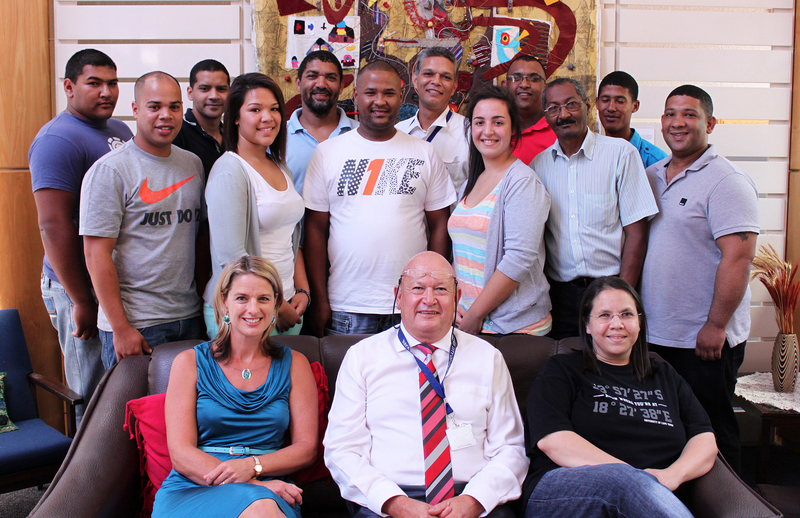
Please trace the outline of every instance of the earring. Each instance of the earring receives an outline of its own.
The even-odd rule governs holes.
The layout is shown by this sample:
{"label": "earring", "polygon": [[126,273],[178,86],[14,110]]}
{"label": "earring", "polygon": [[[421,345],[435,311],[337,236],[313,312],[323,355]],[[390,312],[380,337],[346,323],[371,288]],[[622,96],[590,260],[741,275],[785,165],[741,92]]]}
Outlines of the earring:
{"label": "earring", "polygon": [[273,316],[272,319],[270,326],[271,325],[275,324],[275,316]]}
{"label": "earring", "polygon": [[226,314],[223,319],[224,323],[229,325],[230,323],[230,319],[228,314]]}

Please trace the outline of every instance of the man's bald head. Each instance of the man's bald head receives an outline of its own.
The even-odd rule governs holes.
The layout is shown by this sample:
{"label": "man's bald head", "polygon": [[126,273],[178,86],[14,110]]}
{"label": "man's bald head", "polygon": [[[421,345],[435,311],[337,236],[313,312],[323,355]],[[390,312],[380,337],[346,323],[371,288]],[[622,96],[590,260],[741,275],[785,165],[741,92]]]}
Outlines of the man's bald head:
{"label": "man's bald head", "polygon": [[449,262],[439,254],[434,252],[421,252],[410,260],[403,272],[400,285],[397,289],[397,306],[400,310],[402,323],[415,340],[425,343],[434,343],[445,336],[453,323],[458,299],[460,295],[455,278],[455,273]]}
{"label": "man's bald head", "polygon": [[180,84],[174,76],[162,71],[153,71],[143,75],[137,79],[134,88],[134,100],[138,103],[142,102],[140,98],[145,89],[144,88],[147,83],[151,81],[161,82],[162,81],[173,81],[180,91]]}

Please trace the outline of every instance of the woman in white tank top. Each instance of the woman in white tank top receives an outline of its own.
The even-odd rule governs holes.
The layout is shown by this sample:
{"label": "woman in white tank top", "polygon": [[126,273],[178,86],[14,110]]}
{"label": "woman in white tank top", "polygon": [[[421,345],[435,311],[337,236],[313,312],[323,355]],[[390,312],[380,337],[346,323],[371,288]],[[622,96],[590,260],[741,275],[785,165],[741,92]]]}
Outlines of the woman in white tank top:
{"label": "woman in white tank top", "polygon": [[206,322],[210,337],[214,337],[217,331],[211,308],[213,290],[224,264],[243,255],[261,256],[273,263],[280,275],[287,304],[280,305],[273,334],[299,334],[302,316],[310,303],[302,250],[298,248],[300,225],[304,212],[303,200],[294,188],[291,172],[285,164],[286,134],[286,119],[283,95],[274,80],[259,72],[238,76],[233,82],[226,102],[223,133],[226,153],[218,159],[210,173],[206,189],[212,260],[212,276],[205,293]]}

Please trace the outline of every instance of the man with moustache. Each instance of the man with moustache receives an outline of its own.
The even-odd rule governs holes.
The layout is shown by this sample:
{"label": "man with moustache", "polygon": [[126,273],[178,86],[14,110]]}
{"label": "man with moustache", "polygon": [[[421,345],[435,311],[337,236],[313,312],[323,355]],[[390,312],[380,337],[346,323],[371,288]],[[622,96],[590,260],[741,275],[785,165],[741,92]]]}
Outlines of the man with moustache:
{"label": "man with moustache", "polygon": [[627,141],[594,134],[587,126],[589,104],[588,97],[579,82],[569,78],[560,78],[549,82],[541,96],[546,120],[557,136],[557,141],[534,159],[531,165],[540,177],[551,197],[551,208],[545,231],[546,258],[545,273],[550,284],[553,324],[550,336],[557,339],[578,335],[579,308],[585,290],[596,277],[618,275],[636,287],[647,248],[647,218],[658,212],[638,151]]}
{"label": "man with moustache", "polygon": [[457,87],[457,71],[455,55],[448,49],[439,47],[425,48],[418,53],[412,74],[412,84],[419,98],[419,110],[414,116],[397,124],[396,128],[412,136],[431,143],[444,163],[457,192],[466,179],[468,171],[469,146],[465,130],[466,118],[450,109],[449,102]]}
{"label": "man with moustache", "polygon": [[101,358],[101,343],[97,335],[97,305],[85,264],[82,244],[78,231],[78,213],[82,178],[96,160],[131,138],[133,134],[125,123],[111,118],[119,95],[116,65],[110,57],[96,49],[84,49],[74,54],[66,63],[64,90],[67,97],[67,108],[44,126],[33,141],[29,153],[31,178],[43,246],[45,252],[41,282],[42,296],[53,325],[58,332],[59,342],[64,358],[65,379],[70,389],[83,396],[85,403],[75,407],[78,425],[85,408],[105,371]]}
{"label": "man with moustache", "polygon": [[81,191],[80,232],[84,237],[87,265],[100,305],[97,323],[103,345],[103,362],[107,369],[125,356],[149,353],[154,346],[173,341],[204,338],[205,328],[201,314],[201,302],[195,286],[195,244],[201,222],[205,219],[203,199],[203,171],[200,158],[171,144],[181,127],[182,104],[180,86],[175,78],[163,72],[150,72],[137,79],[134,89],[133,112],[138,130],[132,140],[98,160],[86,174]]}
{"label": "man with moustache", "polygon": [[673,154],[646,170],[661,212],[650,221],[649,246],[642,275],[642,300],[648,316],[648,340],[650,348],[671,364],[687,381],[710,417],[720,451],[734,469],[739,470],[739,428],[731,403],[750,330],[749,268],[754,257],[759,230],[756,188],[752,180],[735,165],[717,153],[707,140],[716,125],[711,97],[703,90],[693,85],[683,85],[669,93],[662,118],[662,135]]}
{"label": "man with moustache", "polygon": [[207,59],[199,62],[191,69],[189,78],[190,84],[187,88],[188,97],[193,107],[186,110],[181,128],[173,144],[198,156],[202,160],[204,171],[204,178],[208,178],[209,173],[214,163],[224,152],[222,137],[222,117],[230,83],[230,76],[225,66],[217,60]]}
{"label": "man with moustache", "polygon": [[512,95],[521,119],[522,133],[512,155],[520,159],[523,163],[528,164],[542,151],[553,144],[557,138],[544,117],[544,113],[542,109],[541,95],[545,84],[545,73],[543,65],[535,57],[525,54],[514,57],[508,69],[506,79],[501,83]]}
{"label": "man with moustache", "polygon": [[309,53],[300,64],[295,84],[301,96],[301,108],[293,112],[287,123],[287,164],[292,172],[294,185],[298,193],[302,193],[306,172],[310,158],[319,143],[347,132],[358,127],[359,123],[347,116],[337,103],[342,86],[343,72],[341,64],[335,55],[328,51],[321,50]]}
{"label": "man with moustache", "polygon": [[504,503],[519,497],[529,462],[524,449],[523,427],[510,376],[502,354],[484,340],[452,327],[459,295],[453,269],[444,256],[428,251],[414,256],[403,269],[394,291],[401,316],[401,325],[352,345],[342,361],[324,440],[325,460],[354,518],[395,517],[510,518],[515,515]]}
{"label": "man with moustache", "polygon": [[632,144],[638,151],[643,162],[645,169],[668,156],[665,152],[653,144],[645,140],[630,126],[632,114],[638,111],[639,107],[638,92],[638,84],[632,76],[622,71],[615,71],[608,74],[600,83],[596,105],[600,121],[607,136],[617,138],[623,138]]}
{"label": "man with moustache", "polygon": [[[412,256],[427,249],[446,255],[450,247],[446,226],[450,207],[456,200],[453,185],[441,160],[432,145],[396,130],[394,126],[402,99],[401,79],[398,73],[387,61],[373,61],[359,72],[354,98],[360,117],[360,126],[355,130],[319,144],[309,163],[303,193],[306,208],[304,252],[307,273],[314,303],[311,307],[311,331],[321,337],[323,332],[343,334],[378,333],[393,324],[391,288],[397,281],[397,273]],[[426,240],[426,221],[430,235]],[[330,259],[330,277],[326,275]]]}

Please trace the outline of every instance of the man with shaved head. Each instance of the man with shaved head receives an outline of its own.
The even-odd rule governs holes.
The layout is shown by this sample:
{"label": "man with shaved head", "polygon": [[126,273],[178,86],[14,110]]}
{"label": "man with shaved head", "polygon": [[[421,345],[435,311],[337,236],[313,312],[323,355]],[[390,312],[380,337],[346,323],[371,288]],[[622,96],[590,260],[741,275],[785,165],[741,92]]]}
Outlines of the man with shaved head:
{"label": "man with shaved head", "polygon": [[135,83],[133,109],[137,131],[132,140],[98,160],[87,173],[82,185],[80,211],[80,233],[84,238],[87,266],[99,301],[98,326],[103,347],[103,363],[107,369],[125,356],[149,353],[154,346],[171,341],[204,338],[205,332],[201,312],[201,301],[195,286],[195,244],[201,223],[205,218],[203,199],[203,170],[201,161],[195,154],[171,145],[181,128],[182,104],[180,87],[175,77],[158,71],[143,75]]}
{"label": "man with shaved head", "polygon": [[[448,255],[450,246],[446,227],[450,205],[457,200],[453,184],[442,161],[431,144],[396,130],[395,125],[402,98],[401,78],[389,62],[373,61],[359,72],[354,97],[359,114],[360,126],[355,130],[327,140],[318,145],[308,165],[303,193],[306,208],[304,253],[313,302],[308,323],[315,335],[373,333],[382,331],[393,325],[391,287],[396,283],[396,274],[412,256],[427,249]],[[426,222],[430,234],[426,239]],[[330,261],[330,277],[326,272]]]}
{"label": "man with shaved head", "polygon": [[325,461],[353,517],[364,518],[379,516],[473,518],[483,515],[494,518],[514,517],[504,502],[518,498],[529,463],[524,450],[523,427],[508,369],[500,352],[484,340],[452,327],[460,293],[451,264],[434,251],[415,255],[401,272],[394,293],[401,316],[400,325],[361,341],[348,350],[340,368],[325,438]]}

